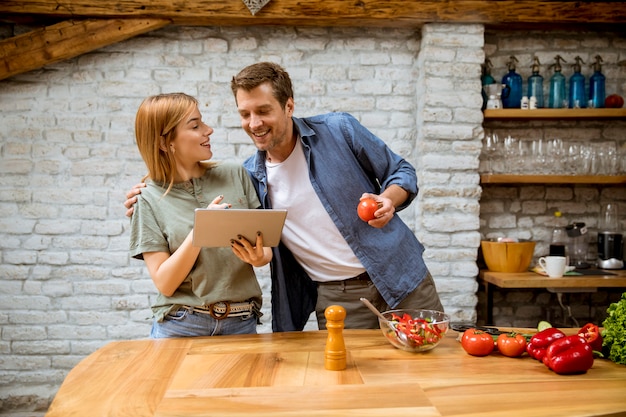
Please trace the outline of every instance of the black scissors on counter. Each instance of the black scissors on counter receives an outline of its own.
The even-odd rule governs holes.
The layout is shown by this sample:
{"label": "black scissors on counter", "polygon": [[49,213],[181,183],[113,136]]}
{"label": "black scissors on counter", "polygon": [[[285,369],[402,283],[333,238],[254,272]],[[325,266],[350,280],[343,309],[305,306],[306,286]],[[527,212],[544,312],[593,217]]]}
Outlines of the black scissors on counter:
{"label": "black scissors on counter", "polygon": [[484,326],[478,326],[466,324],[451,324],[450,328],[455,331],[462,333],[469,329],[474,329],[482,331],[491,335],[498,335],[502,334],[507,333],[498,329],[499,328]]}

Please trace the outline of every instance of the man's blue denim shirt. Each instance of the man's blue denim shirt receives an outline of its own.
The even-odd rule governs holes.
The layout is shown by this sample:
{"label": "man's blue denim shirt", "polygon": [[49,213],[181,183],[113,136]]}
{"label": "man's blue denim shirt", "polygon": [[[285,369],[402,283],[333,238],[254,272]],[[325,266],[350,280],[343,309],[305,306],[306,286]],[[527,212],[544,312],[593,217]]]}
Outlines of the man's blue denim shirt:
{"label": "man's blue denim shirt", "polygon": [[[294,124],[301,138],[309,170],[312,185],[336,226],[363,265],[386,302],[393,308],[420,284],[428,272],[422,257],[424,248],[409,228],[397,215],[382,229],[373,228],[358,218],[356,210],[360,196],[365,192],[377,194],[394,183],[409,192],[409,197],[399,210],[408,206],[417,195],[418,189],[415,168],[404,159],[391,151],[387,145],[347,113],[331,113],[307,118],[293,118]],[[316,286],[297,263],[287,248],[282,244],[274,250],[274,257],[271,264],[272,286],[272,325],[274,331],[302,330],[315,306]],[[254,184],[263,208],[272,208],[267,191],[267,181],[264,151],[259,151],[244,162]]]}

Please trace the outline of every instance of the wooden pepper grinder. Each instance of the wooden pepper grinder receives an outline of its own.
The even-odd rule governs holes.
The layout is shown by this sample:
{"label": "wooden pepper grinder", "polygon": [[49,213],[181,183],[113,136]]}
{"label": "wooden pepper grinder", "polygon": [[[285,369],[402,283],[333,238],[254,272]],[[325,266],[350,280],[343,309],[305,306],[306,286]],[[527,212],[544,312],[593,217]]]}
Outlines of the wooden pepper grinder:
{"label": "wooden pepper grinder", "polygon": [[328,335],[325,350],[325,369],[330,370],[342,370],[346,369],[346,351],[342,331],[344,327],[344,320],[346,316],[346,312],[343,307],[336,305],[331,305],[325,309],[325,315],[327,322],[326,326],[328,331]]}

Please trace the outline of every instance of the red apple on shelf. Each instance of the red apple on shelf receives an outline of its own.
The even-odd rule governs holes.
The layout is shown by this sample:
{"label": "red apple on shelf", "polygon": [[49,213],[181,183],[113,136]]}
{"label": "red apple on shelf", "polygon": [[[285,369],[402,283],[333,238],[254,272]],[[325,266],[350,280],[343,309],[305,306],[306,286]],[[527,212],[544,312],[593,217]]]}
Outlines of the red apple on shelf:
{"label": "red apple on shelf", "polygon": [[624,100],[620,95],[614,94],[610,94],[612,95],[607,96],[605,100],[605,107],[608,108],[622,108],[624,104]]}

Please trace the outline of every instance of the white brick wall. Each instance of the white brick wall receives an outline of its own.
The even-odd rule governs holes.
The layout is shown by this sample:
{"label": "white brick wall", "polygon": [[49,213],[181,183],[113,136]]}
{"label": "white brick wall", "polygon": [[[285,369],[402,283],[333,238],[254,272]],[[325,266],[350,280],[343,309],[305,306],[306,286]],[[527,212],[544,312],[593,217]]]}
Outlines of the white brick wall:
{"label": "white brick wall", "polygon": [[[113,339],[147,338],[150,325],[150,303],[156,292],[142,262],[128,258],[128,224],[122,204],[125,191],[140,179],[145,170],[133,140],[134,114],[143,97],[160,92],[184,91],[199,98],[205,119],[216,129],[212,137],[216,158],[241,161],[255,150],[240,126],[229,84],[231,77],[245,65],[262,60],[278,61],[291,73],[295,86],[296,116],[306,116],[331,111],[350,111],[394,149],[418,165],[420,177],[446,173],[438,186],[447,190],[448,169],[454,164],[454,174],[467,173],[467,184],[475,188],[481,113],[474,108],[479,99],[476,81],[482,59],[482,26],[449,28],[444,25],[430,27],[422,40],[420,31],[405,29],[360,29],[230,28],[171,27],[0,82],[1,193],[0,245],[2,260],[0,271],[0,400],[10,405],[12,396],[51,398],[67,372],[86,355]],[[451,257],[431,248],[427,258],[442,294],[443,301],[453,314],[474,315],[475,266],[471,267],[477,240],[456,241],[446,254],[466,246],[467,255],[458,267],[450,267]],[[449,68],[454,60],[464,61],[456,75],[468,79],[442,96],[435,92],[447,83],[429,72]],[[447,163],[422,157],[419,142],[435,143],[439,134],[447,138],[444,147],[436,152],[450,157]],[[258,270],[266,299],[263,332],[270,331],[268,268]],[[416,210],[407,210],[402,216],[417,229],[438,223],[415,219]],[[427,96],[429,129],[421,129],[418,108]],[[427,193],[429,184],[422,182],[429,205],[443,197]],[[467,96],[472,97],[464,110],[451,108]],[[466,119],[460,129],[452,123],[457,114]],[[434,51],[427,58],[418,58],[421,47]],[[466,205],[476,206],[476,193],[466,198]],[[477,234],[477,211],[469,227]],[[451,305],[450,300],[465,293],[470,296]],[[474,145],[460,152],[454,148],[473,141]],[[447,280],[469,283],[446,285]],[[439,211],[446,203],[440,202],[433,211]]]}

